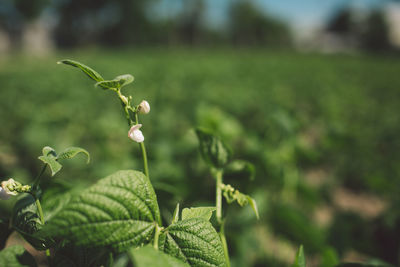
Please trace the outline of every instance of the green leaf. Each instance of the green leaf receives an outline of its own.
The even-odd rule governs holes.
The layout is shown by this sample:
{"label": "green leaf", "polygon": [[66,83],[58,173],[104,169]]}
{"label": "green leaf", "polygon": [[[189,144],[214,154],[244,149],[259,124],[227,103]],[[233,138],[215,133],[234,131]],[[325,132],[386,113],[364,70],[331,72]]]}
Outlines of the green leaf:
{"label": "green leaf", "polygon": [[258,220],[259,218],[259,214],[257,206],[256,201],[248,195],[242,193],[238,190],[234,188],[230,185],[222,184],[221,187],[224,196],[226,200],[229,204],[235,201],[242,207],[249,204],[252,208],[257,218]]}
{"label": "green leaf", "polygon": [[44,232],[55,236],[62,237],[73,242],[77,245],[94,247],[109,246],[118,251],[123,251],[132,246],[138,246],[149,242],[153,234],[156,223],[161,224],[159,210],[155,193],[153,188],[148,178],[143,173],[136,171],[129,170],[125,171],[119,171],[101,180],[94,185],[84,191],[69,203],[57,214],[51,219],[43,230]]}
{"label": "green leaf", "polygon": [[175,223],[179,221],[179,215],[180,207],[178,202],[174,211],[171,224]]}
{"label": "green leaf", "polygon": [[12,222],[12,227],[28,242],[34,247],[39,250],[44,250],[54,245],[54,241],[50,238],[41,237],[35,235],[43,226],[37,213],[37,209],[34,198],[30,195],[27,195],[17,201],[13,209]]}
{"label": "green leaf", "polygon": [[257,219],[261,218],[259,216],[259,214],[256,202],[254,199],[249,196],[247,196],[248,202],[252,208],[255,214]]}
{"label": "green leaf", "polygon": [[124,74],[126,75],[122,75],[118,76],[112,80],[107,80],[101,81],[95,84],[96,87],[99,87],[106,90],[109,89],[118,89],[123,87],[124,86],[133,82],[134,78],[133,76],[129,74]]}
{"label": "green leaf", "polygon": [[199,142],[200,148],[200,152],[202,156],[206,163],[216,168],[222,168],[227,164],[231,157],[231,152],[230,148],[223,143],[220,139],[208,131],[203,129],[197,128],[196,132]]}
{"label": "green leaf", "polygon": [[94,70],[87,66],[79,62],[73,60],[69,60],[68,59],[57,62],[57,64],[61,64],[61,63],[73,66],[78,68],[82,70],[86,75],[92,79],[97,82],[103,81],[104,80],[101,75]]}
{"label": "green leaf", "polygon": [[241,160],[234,160],[227,165],[224,170],[224,178],[225,176],[232,177],[237,177],[243,179],[245,179],[254,180],[255,172],[255,168],[253,164],[247,161]]}
{"label": "green leaf", "polygon": [[90,157],[89,152],[82,148],[78,147],[70,147],[66,149],[58,155],[57,159],[69,159],[75,157],[77,154],[82,153],[86,155],[87,157],[87,163],[91,162],[90,161]]}
{"label": "green leaf", "polygon": [[52,174],[53,177],[57,172],[61,170],[62,166],[61,164],[57,162],[57,155],[54,149],[48,146],[47,146],[42,149],[43,156],[39,156],[39,159],[50,167]]}
{"label": "green leaf", "polygon": [[214,207],[197,207],[195,208],[186,208],[182,210],[182,220],[184,220],[194,218],[202,218],[208,221],[209,221],[212,215],[212,213],[217,209]]}
{"label": "green leaf", "polygon": [[171,256],[157,250],[150,246],[146,246],[138,249],[130,249],[129,253],[130,259],[136,264],[133,266],[142,267],[160,266],[167,267],[189,267],[191,266]]}
{"label": "green leaf", "polygon": [[176,223],[172,224],[160,235],[159,248],[168,254],[185,262],[188,262],[191,266],[208,267],[222,267],[226,265],[222,244],[218,234],[215,230],[211,223],[204,219],[200,218],[191,218],[193,219],[183,220]]}
{"label": "green leaf", "polygon": [[4,249],[0,251],[0,266],[11,267],[35,267],[37,266],[33,257],[26,251],[25,251],[24,247],[20,245],[15,245],[17,246],[11,246]]}
{"label": "green leaf", "polygon": [[299,249],[296,254],[295,261],[292,266],[293,267],[306,267],[306,262],[303,247],[303,245],[302,244],[299,248]]}

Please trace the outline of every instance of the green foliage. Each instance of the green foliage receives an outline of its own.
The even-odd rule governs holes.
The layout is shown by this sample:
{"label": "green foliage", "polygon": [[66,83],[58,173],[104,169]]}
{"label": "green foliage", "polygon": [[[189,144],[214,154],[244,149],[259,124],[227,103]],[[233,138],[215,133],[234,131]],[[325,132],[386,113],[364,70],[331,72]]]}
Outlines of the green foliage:
{"label": "green foliage", "polygon": [[227,164],[231,157],[231,152],[230,148],[225,145],[221,140],[209,131],[203,129],[197,128],[196,133],[199,140],[201,154],[206,163],[215,168],[222,168]]}
{"label": "green foliage", "polygon": [[61,170],[62,166],[57,160],[57,155],[54,149],[50,147],[47,146],[42,149],[43,155],[38,157],[40,158],[39,159],[49,166],[51,170],[52,176],[53,176],[58,172]]}
{"label": "green foliage", "polygon": [[130,249],[129,252],[131,259],[135,264],[135,266],[140,267],[158,266],[169,267],[187,267],[191,266],[169,255],[163,253],[149,246],[145,246],[138,249]]}
{"label": "green foliage", "polygon": [[118,76],[112,80],[107,80],[98,82],[94,85],[97,87],[99,87],[106,90],[109,89],[118,89],[133,82],[134,78],[133,76],[129,74],[124,74],[126,75],[122,75]]}
{"label": "green foliage", "polygon": [[229,185],[222,184],[222,188],[223,195],[228,203],[231,203],[236,201],[240,206],[244,206],[249,204],[252,208],[258,220],[259,218],[259,214],[256,202],[254,199],[249,196],[242,193],[238,190]]}
{"label": "green foliage", "polygon": [[244,160],[234,160],[227,165],[224,170],[224,176],[234,177],[238,177],[242,179],[254,180],[255,174],[255,169],[254,164]]}
{"label": "green foliage", "polygon": [[108,246],[118,251],[122,251],[127,249],[131,246],[137,246],[149,242],[154,230],[156,222],[160,222],[160,216],[156,196],[148,178],[140,172],[134,171],[119,171],[101,180],[91,187],[84,191],[76,198],[66,205],[55,217],[51,219],[44,229],[46,233],[73,241],[77,245],[96,246],[94,247]]}
{"label": "green foliage", "polygon": [[19,234],[34,247],[39,250],[44,250],[54,245],[54,240],[50,237],[46,238],[41,236],[36,236],[37,233],[43,226],[37,213],[37,207],[34,198],[30,195],[26,195],[17,201],[13,209],[12,226]]}
{"label": "green foliage", "polygon": [[295,260],[292,266],[293,267],[306,267],[306,261],[304,253],[303,245],[301,245],[298,250],[296,254]]}
{"label": "green foliage", "polygon": [[159,241],[159,246],[161,250],[170,255],[190,264],[192,266],[200,266],[219,267],[226,266],[226,263],[224,259],[224,254],[221,241],[217,233],[211,224],[211,223],[204,219],[200,218],[194,218],[180,221],[169,225],[161,235]]}
{"label": "green foliage", "polygon": [[33,257],[28,253],[25,250],[22,246],[18,245],[14,246],[11,246],[6,248],[1,251],[0,252],[0,266],[9,267],[35,267],[37,266]]}
{"label": "green foliage", "polygon": [[104,80],[101,75],[94,70],[87,66],[79,62],[72,60],[70,60],[66,59],[68,60],[63,60],[56,62],[59,64],[65,64],[73,66],[78,68],[82,70],[88,77],[97,82],[99,82],[104,81]]}
{"label": "green foliage", "polygon": [[45,146],[42,151],[43,155],[38,157],[40,158],[39,159],[50,167],[52,175],[53,176],[58,172],[61,170],[62,166],[58,161],[58,160],[63,159],[70,159],[76,156],[77,154],[82,153],[86,155],[87,157],[87,162],[88,164],[90,160],[90,156],[89,154],[85,149],[78,147],[70,147],[66,149],[58,155],[54,149],[48,146]]}
{"label": "green foliage", "polygon": [[182,220],[185,220],[193,218],[202,218],[208,221],[211,219],[213,212],[217,209],[214,207],[198,207],[194,208],[186,208],[182,210]]}
{"label": "green foliage", "polygon": [[74,158],[77,154],[82,153],[86,155],[87,159],[87,163],[91,162],[90,161],[90,157],[89,152],[82,148],[78,147],[69,147],[59,154],[57,157],[58,161],[60,159],[69,159]]}
{"label": "green foliage", "polygon": [[[400,86],[399,63],[390,58],[358,54],[348,55],[335,55],[303,54],[256,50],[189,50],[139,49],[135,51],[88,50],[63,52],[99,67],[105,73],[134,73],[143,89],[135,91],[135,98],[148,100],[152,106],[152,116],[143,116],[147,140],[153,140],[147,145],[152,179],[163,211],[172,211],[178,201],[186,207],[211,204],[214,186],[203,163],[196,160],[197,142],[190,130],[194,124],[216,131],[235,150],[235,157],[248,160],[255,164],[256,171],[254,183],[228,172],[229,163],[224,169],[224,180],[242,192],[255,197],[262,220],[254,227],[248,227],[254,217],[248,208],[235,212],[235,205],[230,206],[226,226],[232,262],[236,266],[285,266],[280,259],[280,252],[272,252],[264,241],[268,239],[262,233],[269,228],[277,238],[291,244],[304,244],[308,253],[317,255],[329,245],[340,255],[352,248],[364,255],[369,255],[384,259],[396,265],[398,257],[398,216],[395,208],[398,204],[400,159],[398,138],[400,113],[396,111],[399,105],[398,90]],[[126,145],[126,124],[118,109],[109,104],[109,92],[95,95],[82,80],[80,74],[66,76],[64,67],[54,68],[53,63],[60,55],[34,60],[24,57],[5,57],[1,68],[0,113],[1,125],[7,131],[0,131],[0,140],[7,140],[0,144],[0,168],[6,177],[21,177],[26,181],[37,175],[37,151],[47,144],[55,148],[72,144],[81,145],[96,156],[92,164],[82,167],[83,161],[69,161],[75,167],[56,174],[60,179],[51,180],[69,183],[71,188],[82,188],[116,169],[141,169],[140,160],[131,158],[136,146]],[[330,210],[337,186],[343,186],[362,195],[369,193],[383,197],[387,205],[394,207],[392,211],[384,213],[373,219],[352,220],[332,214],[346,224],[346,233],[317,224],[314,220],[322,205]],[[291,197],[283,203],[281,192],[285,188],[284,180],[297,174],[298,183],[287,187]],[[0,216],[9,218],[14,201],[0,201]],[[208,102],[233,119],[235,123],[221,123]],[[200,110],[208,110],[210,121],[203,124],[198,114]],[[323,186],[308,185],[311,172]],[[49,213],[48,198],[42,201],[45,218]],[[338,234],[348,237],[337,244]],[[42,187],[45,195],[54,185]],[[60,202],[65,202],[60,191]],[[390,242],[383,242],[381,236]]]}

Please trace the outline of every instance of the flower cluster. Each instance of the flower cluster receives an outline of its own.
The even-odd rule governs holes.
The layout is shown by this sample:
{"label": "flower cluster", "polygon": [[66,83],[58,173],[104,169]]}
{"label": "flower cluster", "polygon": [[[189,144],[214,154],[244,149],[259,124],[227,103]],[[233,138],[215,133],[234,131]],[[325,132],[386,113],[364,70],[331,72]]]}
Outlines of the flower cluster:
{"label": "flower cluster", "polygon": [[27,185],[23,185],[20,183],[11,178],[6,181],[2,181],[1,183],[0,192],[0,199],[6,200],[13,196],[17,195],[19,193],[26,193],[30,192],[31,188],[31,186]]}
{"label": "flower cluster", "polygon": [[[144,141],[144,137],[142,132],[140,129],[142,126],[142,124],[134,124],[130,129],[128,133],[128,137],[134,141],[140,143]],[[148,114],[150,111],[150,107],[149,103],[145,100],[143,100],[139,105],[137,108],[137,111],[142,114]]]}

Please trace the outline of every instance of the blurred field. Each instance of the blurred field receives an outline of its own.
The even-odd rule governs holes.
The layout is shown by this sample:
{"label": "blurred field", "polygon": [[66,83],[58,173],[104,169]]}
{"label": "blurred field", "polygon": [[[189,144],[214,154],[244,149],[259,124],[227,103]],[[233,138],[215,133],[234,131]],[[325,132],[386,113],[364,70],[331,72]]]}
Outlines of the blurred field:
{"label": "blurred field", "polygon": [[[400,202],[400,89],[400,58],[390,56],[297,54],[293,52],[268,52],[260,50],[242,50],[138,49],[133,51],[123,50],[118,52],[103,50],[65,51],[42,58],[35,58],[25,55],[10,55],[0,59],[0,177],[16,177],[25,182],[31,181],[41,167],[38,157],[43,146],[48,145],[59,151],[69,146],[81,146],[91,153],[92,161],[88,166],[79,158],[65,164],[64,170],[53,180],[64,184],[88,184],[119,169],[141,169],[138,147],[127,138],[127,127],[118,101],[112,93],[93,87],[93,83],[76,69],[56,64],[57,60],[66,58],[78,60],[94,68],[106,78],[112,78],[120,74],[129,73],[136,77],[133,85],[123,89],[127,95],[131,94],[137,104],[144,98],[152,105],[150,114],[141,118],[150,160],[150,175],[161,200],[164,219],[168,220],[177,201],[183,206],[210,204],[214,196],[213,181],[199,157],[193,127],[201,125],[216,131],[233,147],[236,158],[249,160],[256,165],[256,176],[253,182],[237,177],[225,177],[226,181],[253,195],[259,204],[262,219],[256,222],[250,208],[229,207],[227,231],[234,266],[287,266],[299,244],[304,244],[310,264],[329,266],[338,259],[360,259],[377,258],[399,265],[400,233],[400,214],[396,207]],[[12,206],[11,201],[0,203],[0,217],[7,217]]]}

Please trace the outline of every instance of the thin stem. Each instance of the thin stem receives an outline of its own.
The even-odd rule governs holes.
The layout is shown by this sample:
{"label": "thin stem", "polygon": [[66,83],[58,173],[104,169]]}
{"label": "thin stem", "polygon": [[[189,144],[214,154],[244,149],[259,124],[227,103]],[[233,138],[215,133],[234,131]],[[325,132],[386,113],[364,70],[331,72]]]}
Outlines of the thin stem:
{"label": "thin stem", "polygon": [[144,166],[144,171],[145,175],[149,178],[149,174],[147,158],[146,148],[145,147],[144,142],[141,142],[140,145],[142,153],[143,160]]}
{"label": "thin stem", "polygon": [[222,187],[221,189],[222,181],[222,172],[223,171],[219,170],[215,172],[216,184],[216,217],[219,225],[220,224],[221,226],[222,222]]}
{"label": "thin stem", "polygon": [[224,252],[226,262],[226,266],[229,267],[230,267],[230,261],[228,248],[226,239],[225,234],[224,225],[225,227],[225,222],[223,221],[220,227],[219,235],[221,240]]}
{"label": "thin stem", "polygon": [[43,164],[45,165],[43,166],[40,172],[35,179],[32,187],[33,187],[34,190],[36,190],[40,182],[41,177],[45,171],[47,167],[47,164]]}
{"label": "thin stem", "polygon": [[214,170],[213,173],[215,177],[216,181],[216,215],[217,221],[219,225],[219,231],[218,233],[222,243],[227,267],[230,267],[230,263],[229,254],[228,248],[226,240],[224,226],[225,228],[225,223],[222,217],[222,195],[223,175],[223,171],[221,170]]}
{"label": "thin stem", "polygon": [[[44,216],[43,212],[39,198],[34,195],[35,201],[39,215],[42,226],[43,225],[45,224]],[[50,257],[50,250],[48,249],[46,249],[46,256],[49,257]]]}
{"label": "thin stem", "polygon": [[37,199],[36,197],[35,201],[39,215],[41,223],[43,224],[45,223],[44,218],[43,211],[38,197]]}
{"label": "thin stem", "polygon": [[157,250],[158,250],[159,236],[161,232],[161,230],[164,228],[160,227],[157,223],[155,229],[155,234],[154,238],[153,247]]}
{"label": "thin stem", "polygon": [[[144,142],[142,142],[140,143],[140,147],[142,154],[143,159],[144,171],[145,174],[150,180],[148,167],[147,155],[145,146]],[[137,124],[139,123],[138,114],[139,113],[135,112],[135,123]]]}

